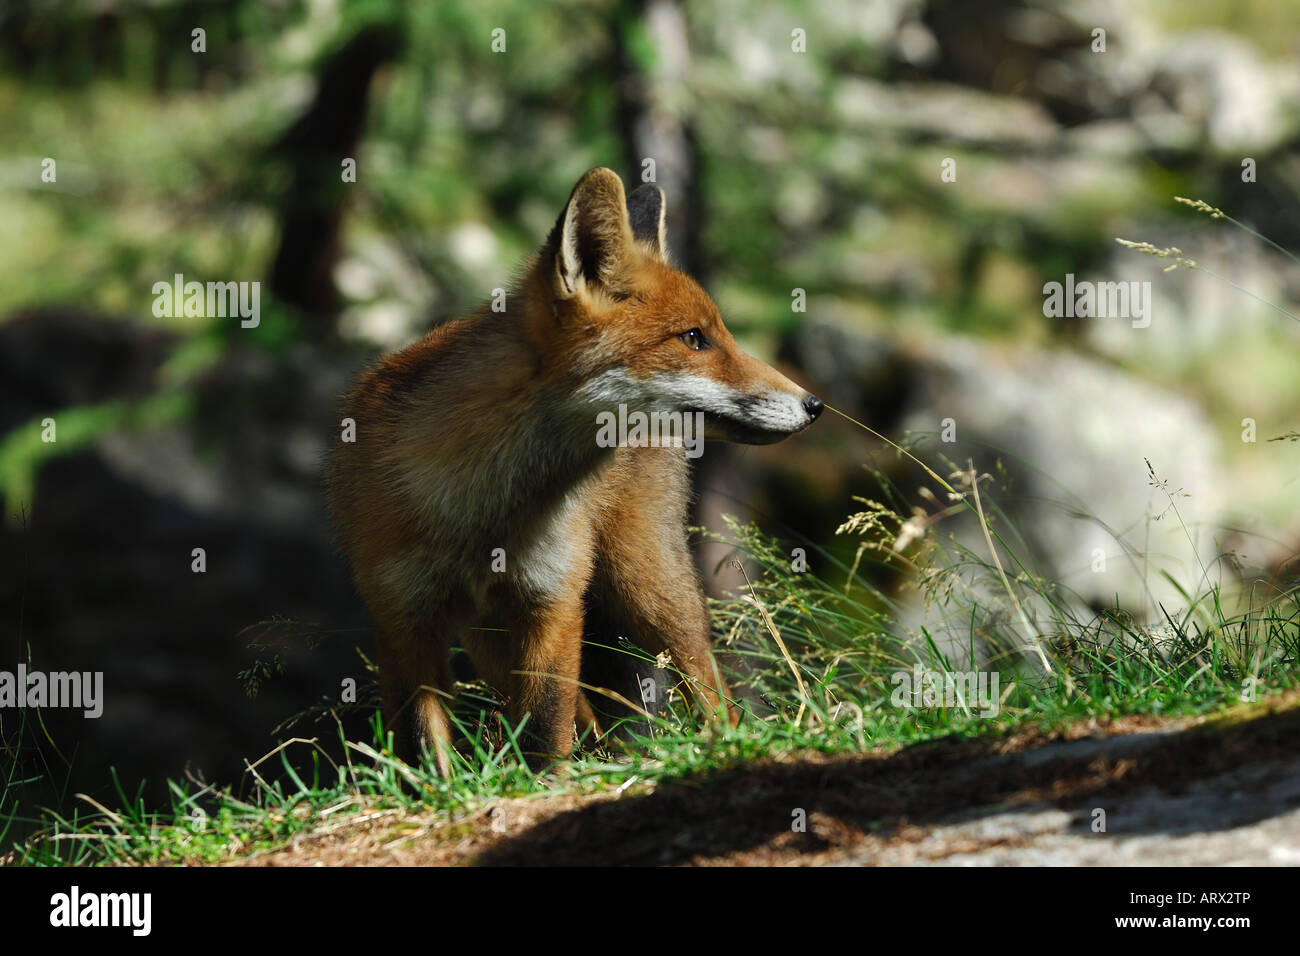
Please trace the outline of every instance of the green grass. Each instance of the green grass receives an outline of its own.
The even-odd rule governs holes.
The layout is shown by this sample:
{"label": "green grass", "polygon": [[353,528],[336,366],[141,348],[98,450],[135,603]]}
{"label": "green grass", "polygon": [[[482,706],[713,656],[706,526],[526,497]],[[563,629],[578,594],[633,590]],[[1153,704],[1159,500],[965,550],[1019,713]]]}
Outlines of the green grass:
{"label": "green grass", "polygon": [[[399,827],[417,813],[455,820],[500,798],[560,793],[590,793],[690,778],[701,781],[736,764],[812,752],[840,754],[893,749],[940,737],[996,735],[1031,726],[1047,730],[1072,721],[1137,714],[1192,715],[1218,711],[1250,697],[1296,687],[1300,649],[1300,590],[1227,589],[1219,583],[1187,596],[1187,607],[1159,628],[1139,626],[1117,610],[1082,617],[1058,590],[1031,572],[1026,557],[997,536],[1003,568],[928,530],[899,550],[894,547],[905,526],[922,527],[917,512],[871,501],[840,530],[861,540],[856,553],[806,546],[813,572],[792,561],[789,544],[733,522],[727,538],[755,572],[743,596],[713,604],[719,650],[745,714],[738,728],[695,718],[674,693],[660,715],[629,720],[626,737],[534,773],[521,750],[519,730],[506,723],[485,687],[463,687],[454,713],[461,735],[452,775],[441,779],[429,763],[411,768],[393,757],[376,717],[371,742],[341,740],[343,759],[333,758],[317,739],[292,738],[252,766],[239,787],[219,789],[173,780],[169,807],[153,811],[118,781],[114,808],[89,801],[70,817],[44,813],[39,834],[13,847],[8,862],[31,865],[218,862],[283,845],[300,834],[320,833],[366,817]],[[939,673],[983,667],[999,674],[1000,704],[997,717],[982,717],[972,701],[933,707],[896,706],[891,699],[898,675],[918,665]],[[890,566],[901,566],[936,601],[946,601],[954,617],[971,621],[964,654],[943,653],[931,634],[902,632],[897,603],[877,581]],[[930,474],[957,497],[930,515],[957,509],[976,510],[988,528],[997,509],[986,490],[976,497],[970,473],[947,481]],[[966,590],[972,575],[985,577],[993,590]],[[1038,649],[1019,630],[1032,615]]]}

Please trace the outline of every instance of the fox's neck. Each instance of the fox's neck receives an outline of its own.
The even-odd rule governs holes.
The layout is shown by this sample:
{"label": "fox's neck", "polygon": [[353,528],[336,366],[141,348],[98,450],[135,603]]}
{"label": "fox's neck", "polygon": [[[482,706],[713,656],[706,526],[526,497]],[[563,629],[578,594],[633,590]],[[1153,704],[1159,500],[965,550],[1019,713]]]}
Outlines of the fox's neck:
{"label": "fox's neck", "polygon": [[[485,315],[472,359],[483,366],[466,370],[466,385],[496,378],[489,395],[471,414],[498,423],[474,445],[461,449],[462,461],[441,473],[456,488],[454,495],[472,496],[476,506],[460,518],[475,518],[498,527],[515,527],[552,513],[565,499],[612,460],[614,450],[597,444],[598,426],[595,409],[577,400],[569,379],[548,367],[530,332],[530,324],[547,320],[545,315],[499,317]],[[444,499],[440,510],[455,520],[458,503],[453,497]],[[484,499],[490,496],[493,502],[484,507]],[[456,387],[444,379],[443,387]]]}

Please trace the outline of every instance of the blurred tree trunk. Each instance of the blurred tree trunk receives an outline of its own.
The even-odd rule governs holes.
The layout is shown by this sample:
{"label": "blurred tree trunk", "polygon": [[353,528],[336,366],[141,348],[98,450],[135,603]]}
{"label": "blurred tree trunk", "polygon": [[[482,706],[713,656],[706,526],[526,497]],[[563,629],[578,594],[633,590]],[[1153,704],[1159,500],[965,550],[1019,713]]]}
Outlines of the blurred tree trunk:
{"label": "blurred tree trunk", "polygon": [[[615,83],[618,97],[618,124],[629,168],[639,174],[646,159],[655,160],[656,181],[665,192],[668,215],[669,249],[675,265],[707,287],[709,269],[702,233],[707,213],[699,178],[699,159],[690,114],[693,103],[689,82],[690,50],[685,13],[677,0],[625,0],[619,21]],[[722,532],[722,509],[739,515],[746,521],[754,516],[742,504],[753,489],[750,474],[739,466],[740,450],[722,443],[713,443],[694,471],[696,493],[691,522]],[[732,549],[716,541],[700,541],[696,561],[707,591],[716,596],[741,587],[744,578],[727,564],[714,573]]]}
{"label": "blurred tree trunk", "polygon": [[698,187],[698,155],[690,120],[691,96],[689,84],[690,52],[685,15],[677,0],[625,0],[617,16],[614,84],[617,98],[617,127],[623,145],[625,161],[637,184],[642,181],[646,159],[654,160],[654,181],[665,191],[668,214],[668,247],[676,265],[703,281],[706,266],[699,234],[700,198]]}
{"label": "blurred tree trunk", "polygon": [[339,233],[347,184],[342,180],[343,159],[355,159],[368,114],[369,86],[378,67],[396,57],[399,47],[398,33],[389,27],[372,26],[360,31],[324,61],[313,103],[272,148],[273,155],[291,164],[291,181],[280,215],[281,239],[268,281],[275,296],[307,313],[307,333],[317,341],[331,336],[340,302],[332,274],[339,255]]}

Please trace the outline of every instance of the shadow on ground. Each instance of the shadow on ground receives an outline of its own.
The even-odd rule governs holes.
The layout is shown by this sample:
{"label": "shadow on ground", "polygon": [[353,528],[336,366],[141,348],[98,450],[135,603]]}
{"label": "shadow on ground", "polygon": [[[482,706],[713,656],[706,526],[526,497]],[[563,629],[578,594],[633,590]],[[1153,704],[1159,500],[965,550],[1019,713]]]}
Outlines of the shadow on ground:
{"label": "shadow on ground", "polygon": [[[886,757],[829,758],[821,761],[739,767],[707,781],[667,785],[647,794],[596,802],[563,812],[488,847],[469,861],[479,865],[658,865],[703,862],[791,863],[852,862],[845,853],[856,845],[922,840],[928,826],[979,811],[1037,810],[1053,807],[1070,812],[1069,829],[1089,834],[1096,810],[1111,808],[1109,833],[1210,831],[1241,826],[1300,806],[1300,758],[1295,743],[1300,726],[1300,697],[1288,695],[1254,709],[1255,716],[1230,715],[1190,726],[1139,718],[1100,727],[1073,728],[1054,739],[1032,733],[1003,741],[944,742],[915,746]],[[1115,814],[1121,802],[1159,790],[1165,806],[1211,781],[1234,776],[1239,785],[1244,780],[1261,799],[1205,801],[1198,820],[1176,813]],[[791,830],[798,810],[807,815],[806,833]]]}

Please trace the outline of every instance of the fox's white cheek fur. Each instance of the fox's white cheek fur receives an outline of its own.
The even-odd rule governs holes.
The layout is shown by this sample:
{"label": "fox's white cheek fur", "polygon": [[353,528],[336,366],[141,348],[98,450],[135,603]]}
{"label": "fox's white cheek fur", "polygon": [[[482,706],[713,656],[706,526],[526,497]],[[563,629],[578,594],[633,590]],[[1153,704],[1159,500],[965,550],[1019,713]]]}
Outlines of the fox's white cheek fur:
{"label": "fox's white cheek fur", "polygon": [[744,392],[706,377],[680,373],[658,373],[643,379],[635,377],[624,367],[601,372],[577,390],[578,400],[605,408],[622,403],[648,405],[650,410],[671,411],[698,410],[743,423],[759,429],[780,432],[792,432],[807,426],[812,420],[803,406],[802,397],[776,390],[767,390],[757,393]]}

